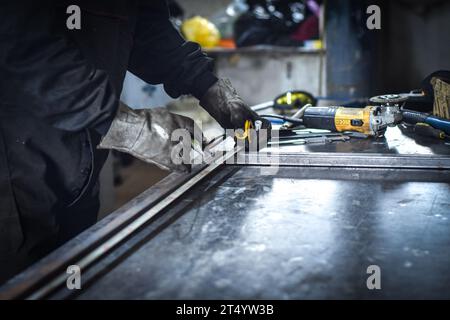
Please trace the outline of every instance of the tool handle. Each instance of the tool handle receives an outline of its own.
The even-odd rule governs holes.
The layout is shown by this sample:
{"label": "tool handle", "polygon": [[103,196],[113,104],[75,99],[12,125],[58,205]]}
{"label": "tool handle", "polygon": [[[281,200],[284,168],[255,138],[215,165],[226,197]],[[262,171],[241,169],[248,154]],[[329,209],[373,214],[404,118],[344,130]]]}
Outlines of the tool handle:
{"label": "tool handle", "polygon": [[406,110],[406,109],[402,111],[402,120],[408,124],[425,123],[426,120],[428,116],[428,114],[423,113],[411,110]]}
{"label": "tool handle", "polygon": [[426,120],[425,124],[426,123],[437,129],[441,130],[446,133],[444,134],[450,135],[450,120],[448,120],[435,116],[429,116]]}
{"label": "tool handle", "polygon": [[435,116],[411,110],[402,110],[403,121],[410,124],[425,123],[430,125],[434,128],[444,131],[448,135],[450,135],[450,120],[445,119]]}
{"label": "tool handle", "polygon": [[434,128],[428,124],[424,123],[417,123],[414,127],[414,132],[420,135],[425,136],[433,137],[439,139],[445,139],[446,136],[444,132],[440,130]]}

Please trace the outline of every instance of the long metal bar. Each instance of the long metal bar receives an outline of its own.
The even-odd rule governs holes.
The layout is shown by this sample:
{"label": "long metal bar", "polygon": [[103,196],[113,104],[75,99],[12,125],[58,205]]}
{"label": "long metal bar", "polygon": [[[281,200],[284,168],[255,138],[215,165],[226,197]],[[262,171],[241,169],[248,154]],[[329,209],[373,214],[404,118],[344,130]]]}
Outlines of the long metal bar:
{"label": "long metal bar", "polygon": [[6,299],[23,298],[36,287],[45,282],[47,277],[50,277],[69,265],[75,260],[113,235],[139,216],[146,210],[161,200],[183,183],[187,181],[203,169],[202,167],[189,174],[183,173],[173,172],[159,182],[136,197],[104,218],[96,224],[83,232],[70,241],[54,251],[9,281],[0,288],[0,300]]}
{"label": "long metal bar", "polygon": [[[187,191],[202,180],[242,149],[243,148],[236,148],[231,152],[229,152],[215,160],[191,179],[182,185],[167,197],[158,203],[124,228],[112,237],[106,241],[75,263],[82,270],[87,268],[92,264],[114,248],[120,243],[126,239],[137,230],[148,222],[156,215],[171,204],[180,197]],[[27,299],[33,300],[44,298],[57,288],[64,284],[67,278],[67,274],[61,274],[48,283],[27,297]]]}
{"label": "long metal bar", "polygon": [[366,168],[388,168],[411,169],[434,169],[450,169],[450,158],[445,156],[403,155],[371,154],[347,154],[325,153],[281,153],[274,153],[262,153],[256,154],[252,153],[238,154],[237,165],[279,166],[304,166],[327,167],[343,167]]}
{"label": "long metal bar", "polygon": [[265,110],[272,107],[273,105],[273,101],[269,101],[251,107],[253,111],[257,112],[260,111]]}

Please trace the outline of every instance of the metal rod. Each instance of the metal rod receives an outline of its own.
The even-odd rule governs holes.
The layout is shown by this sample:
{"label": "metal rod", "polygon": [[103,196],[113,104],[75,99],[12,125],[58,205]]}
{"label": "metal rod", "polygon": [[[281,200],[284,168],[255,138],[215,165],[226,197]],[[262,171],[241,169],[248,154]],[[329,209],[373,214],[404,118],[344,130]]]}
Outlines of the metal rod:
{"label": "metal rod", "polygon": [[244,158],[240,160],[239,165],[278,166],[335,167],[375,168],[423,169],[422,170],[432,169],[445,170],[450,169],[450,158],[442,156],[395,155],[377,154],[346,154],[324,153],[316,153],[312,154],[306,153],[292,153],[275,152],[262,154],[248,153],[243,155]]}
{"label": "metal rod", "polygon": [[252,110],[256,112],[267,109],[273,106],[273,101],[269,101],[251,107]]}

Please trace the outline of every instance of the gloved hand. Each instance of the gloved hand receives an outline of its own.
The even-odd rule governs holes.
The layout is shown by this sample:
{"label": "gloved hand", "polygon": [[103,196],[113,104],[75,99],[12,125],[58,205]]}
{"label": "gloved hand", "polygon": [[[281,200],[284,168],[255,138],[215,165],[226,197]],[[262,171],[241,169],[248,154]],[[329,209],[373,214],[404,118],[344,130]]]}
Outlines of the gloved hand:
{"label": "gloved hand", "polygon": [[[98,147],[104,149],[114,149],[119,151],[128,153],[146,162],[152,163],[163,169],[181,171],[186,171],[190,170],[191,158],[191,153],[185,150],[191,151],[191,142],[194,136],[195,123],[192,119],[179,115],[171,113],[166,108],[143,109],[133,110],[121,102],[118,112],[111,125],[107,133],[102,139]],[[172,132],[177,129],[186,129],[185,133],[188,136],[183,140],[172,141],[171,137]],[[201,135],[200,147],[204,141],[200,130],[197,126],[195,132]],[[184,160],[183,163],[177,164],[172,160],[177,158],[180,163],[182,156]],[[188,146],[183,145],[183,141],[190,144]]]}
{"label": "gloved hand", "polygon": [[204,95],[200,100],[200,104],[224,129],[243,129],[246,120],[250,120],[253,124],[257,120],[263,121],[262,129],[270,129],[270,121],[260,118],[257,113],[250,108],[240,97],[232,86],[228,79],[219,79]]}

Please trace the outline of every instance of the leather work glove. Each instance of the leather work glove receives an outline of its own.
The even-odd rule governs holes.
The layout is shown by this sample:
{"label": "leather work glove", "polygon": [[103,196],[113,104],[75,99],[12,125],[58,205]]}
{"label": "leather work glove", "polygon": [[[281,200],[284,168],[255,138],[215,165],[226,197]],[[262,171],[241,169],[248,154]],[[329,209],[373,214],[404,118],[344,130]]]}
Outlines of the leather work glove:
{"label": "leather work glove", "polygon": [[243,129],[245,125],[246,120],[250,120],[253,124],[257,120],[262,121],[262,129],[271,129],[270,121],[259,117],[257,113],[250,108],[240,97],[232,86],[228,79],[219,79],[204,95],[200,100],[200,104],[224,129]]}
{"label": "leather work glove", "polygon": [[[119,151],[128,153],[146,162],[152,163],[163,169],[181,171],[189,171],[191,167],[192,146],[194,134],[195,123],[192,119],[179,115],[171,113],[165,108],[143,109],[134,110],[122,103],[120,103],[118,112],[111,125],[107,133],[102,139],[98,147],[102,149],[114,149]],[[176,141],[172,141],[172,133],[177,129],[185,129],[183,139],[176,139]],[[198,127],[195,130],[196,134],[200,136],[200,146],[197,150],[201,148],[203,142],[203,135]],[[173,161],[173,159],[178,159],[178,164]]]}

